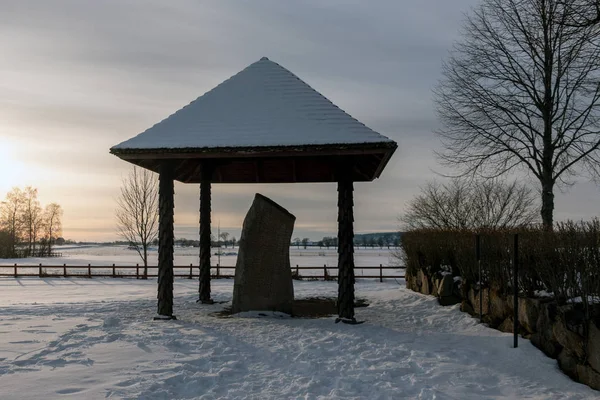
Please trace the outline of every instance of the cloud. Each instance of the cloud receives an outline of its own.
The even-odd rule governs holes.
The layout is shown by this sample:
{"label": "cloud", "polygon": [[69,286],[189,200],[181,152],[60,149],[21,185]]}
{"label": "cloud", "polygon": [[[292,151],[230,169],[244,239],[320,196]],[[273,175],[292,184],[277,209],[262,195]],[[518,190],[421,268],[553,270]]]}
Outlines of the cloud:
{"label": "cloud", "polygon": [[[438,126],[433,108],[431,90],[439,78],[441,63],[456,38],[463,16],[478,0],[442,0],[372,1],[346,0],[287,2],[275,0],[241,1],[179,1],[145,0],[86,2],[75,0],[0,0],[0,73],[0,141],[10,142],[12,160],[26,166],[18,172],[22,185],[38,186],[42,198],[63,204],[65,235],[77,239],[114,239],[114,202],[122,176],[130,166],[108,153],[110,147],[137,134],[156,123],[264,55],[285,66],[354,117],[398,142],[399,148],[378,182],[356,185],[356,231],[394,230],[404,205],[439,168],[432,151],[441,145],[433,133]],[[336,189],[334,184],[315,185],[213,185],[213,224],[220,219],[222,228],[237,232],[256,191],[271,197],[297,215],[297,234],[315,238],[336,233]],[[176,185],[176,234],[197,236],[198,185]],[[581,216],[595,213],[592,203],[580,203]],[[569,209],[567,198],[558,197],[559,216]]]}

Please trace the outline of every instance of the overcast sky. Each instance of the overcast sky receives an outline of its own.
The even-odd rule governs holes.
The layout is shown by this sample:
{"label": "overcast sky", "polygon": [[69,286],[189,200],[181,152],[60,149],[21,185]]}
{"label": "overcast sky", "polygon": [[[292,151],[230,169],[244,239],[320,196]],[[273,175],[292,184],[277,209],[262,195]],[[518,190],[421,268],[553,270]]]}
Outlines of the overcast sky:
{"label": "overcast sky", "polygon": [[[14,185],[38,187],[41,203],[58,202],[64,209],[64,237],[79,240],[116,240],[114,211],[121,178],[131,166],[108,153],[110,147],[140,133],[252,63],[265,56],[287,68],[348,113],[376,131],[397,141],[400,147],[377,182],[356,184],[356,232],[389,231],[398,229],[397,217],[423,184],[441,170],[432,152],[440,145],[434,133],[437,126],[431,90],[439,78],[441,63],[458,36],[463,16],[477,0],[300,1],[158,1],[0,0],[0,198]],[[336,233],[336,188],[335,184],[291,185],[213,185],[213,223],[239,237],[240,226],[256,192],[264,193],[290,210],[297,218],[294,236],[317,238]],[[565,193],[558,193],[556,218],[587,218],[598,214],[598,188],[581,182]],[[196,238],[198,229],[199,186],[176,184],[176,237]]]}

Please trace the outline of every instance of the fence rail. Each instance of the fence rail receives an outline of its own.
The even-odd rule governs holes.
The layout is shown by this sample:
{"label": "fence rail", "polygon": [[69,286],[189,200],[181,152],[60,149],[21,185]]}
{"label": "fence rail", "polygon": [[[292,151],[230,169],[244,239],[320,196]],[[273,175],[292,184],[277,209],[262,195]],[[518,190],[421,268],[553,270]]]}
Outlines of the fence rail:
{"label": "fence rail", "polygon": [[[21,265],[16,264],[12,265],[0,265],[0,277],[10,277],[14,278],[29,277],[36,277],[43,278],[47,277],[82,278],[104,277],[119,278],[134,278],[139,279],[158,277],[158,266],[147,266],[148,273],[144,274],[145,267],[140,265],[126,266],[113,264],[104,266],[93,265],[89,264],[84,266],[70,265]],[[298,279],[314,279],[333,280],[337,279],[337,274],[329,272],[337,272],[337,267],[332,267],[325,265],[317,267],[311,266],[296,266],[292,270],[293,278]],[[404,274],[400,275],[384,275],[384,271],[404,269],[406,267],[390,266],[373,266],[355,267],[355,271],[360,270],[378,271],[378,274],[364,275],[356,275],[356,278],[365,278],[378,279],[382,283],[384,278],[393,279],[404,278]],[[173,266],[174,277],[192,279],[199,276],[199,267],[191,264],[187,266]],[[222,273],[223,270],[235,270],[234,266],[221,266],[217,264],[210,269],[216,272],[210,276],[214,278],[234,278],[233,274]],[[309,271],[307,270],[322,271],[323,275],[301,275],[300,271]],[[2,272],[8,269],[13,270],[9,272]],[[26,272],[33,269],[35,272]],[[157,270],[153,274],[151,270]]]}

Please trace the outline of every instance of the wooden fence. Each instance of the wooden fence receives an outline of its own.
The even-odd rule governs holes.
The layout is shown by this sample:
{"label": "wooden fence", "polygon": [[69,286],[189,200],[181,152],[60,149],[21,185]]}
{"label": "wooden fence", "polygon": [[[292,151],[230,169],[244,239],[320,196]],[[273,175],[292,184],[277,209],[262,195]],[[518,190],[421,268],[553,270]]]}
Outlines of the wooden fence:
{"label": "wooden fence", "polygon": [[[15,265],[0,265],[0,277],[11,277],[15,278],[26,277],[59,277],[70,278],[74,277],[83,278],[101,277],[108,278],[134,278],[139,279],[158,277],[158,266],[147,266],[148,273],[144,276],[144,266],[118,266],[114,264],[110,266],[94,266],[90,264],[86,266],[48,265]],[[332,267],[325,265],[321,267],[296,266],[291,268],[294,279],[312,279],[337,280],[337,267]],[[400,275],[384,275],[384,271],[391,270],[395,272],[400,269],[404,270],[404,267],[390,266],[381,265],[373,266],[355,267],[355,272],[357,278],[375,278],[382,282],[384,278],[395,279],[404,278],[404,274]],[[173,266],[174,277],[191,279],[198,277],[199,267],[192,265],[187,266]],[[223,273],[224,270],[235,270],[234,266],[219,266],[218,264],[210,269],[216,272],[210,275],[214,278],[234,278],[233,273]],[[308,270],[323,271],[323,275],[303,275],[299,272]],[[372,274],[364,275],[356,274],[360,270],[374,271]],[[3,271],[10,270],[10,272]]]}

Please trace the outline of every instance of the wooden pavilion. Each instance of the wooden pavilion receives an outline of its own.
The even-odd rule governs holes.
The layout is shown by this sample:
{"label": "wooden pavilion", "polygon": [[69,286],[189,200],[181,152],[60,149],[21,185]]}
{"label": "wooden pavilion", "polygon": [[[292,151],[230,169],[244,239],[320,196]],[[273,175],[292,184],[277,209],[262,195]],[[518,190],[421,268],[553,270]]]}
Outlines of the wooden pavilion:
{"label": "wooden pavilion", "polygon": [[336,182],[338,186],[338,317],[345,322],[354,322],[353,183],[371,181],[379,177],[397,147],[395,142],[370,129],[340,109],[284,67],[264,57],[141,134],[110,148],[111,153],[124,160],[159,174],[159,244],[158,317],[166,319],[173,318],[174,181],[200,184],[200,255],[199,300],[203,303],[211,303],[210,277],[211,183],[281,183]]}

